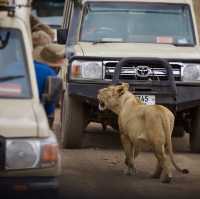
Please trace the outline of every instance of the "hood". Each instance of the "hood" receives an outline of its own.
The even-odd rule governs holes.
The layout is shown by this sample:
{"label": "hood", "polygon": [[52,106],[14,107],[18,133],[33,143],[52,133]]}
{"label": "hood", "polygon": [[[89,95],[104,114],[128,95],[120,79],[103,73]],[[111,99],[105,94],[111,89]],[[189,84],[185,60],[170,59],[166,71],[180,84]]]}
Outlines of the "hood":
{"label": "hood", "polygon": [[12,137],[34,137],[38,136],[38,130],[36,118],[32,105],[32,101],[19,99],[21,100],[9,99],[0,99],[0,136],[7,137],[5,138]]}
{"label": "hood", "polygon": [[76,46],[75,47],[75,54],[78,55],[90,56],[107,57],[156,57],[170,59],[200,59],[200,48],[198,47],[177,47],[173,45],[163,44],[149,44],[127,43],[99,43],[95,44],[83,42],[81,42]]}

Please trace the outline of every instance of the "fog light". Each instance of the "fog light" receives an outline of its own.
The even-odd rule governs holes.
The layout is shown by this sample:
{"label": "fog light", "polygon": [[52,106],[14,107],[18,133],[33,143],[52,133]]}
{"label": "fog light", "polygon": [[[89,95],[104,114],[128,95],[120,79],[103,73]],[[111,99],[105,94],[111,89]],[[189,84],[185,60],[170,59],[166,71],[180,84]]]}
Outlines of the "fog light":
{"label": "fog light", "polygon": [[19,185],[14,185],[14,189],[13,187],[14,191],[19,192],[24,192],[28,191],[28,186],[24,184],[17,184]]}

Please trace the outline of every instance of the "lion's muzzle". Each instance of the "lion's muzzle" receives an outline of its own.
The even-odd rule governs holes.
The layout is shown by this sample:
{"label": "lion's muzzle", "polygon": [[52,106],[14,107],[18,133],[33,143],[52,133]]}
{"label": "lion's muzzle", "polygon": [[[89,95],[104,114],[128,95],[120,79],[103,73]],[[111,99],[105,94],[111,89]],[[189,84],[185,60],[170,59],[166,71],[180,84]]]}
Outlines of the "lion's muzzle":
{"label": "lion's muzzle", "polygon": [[99,102],[99,106],[98,106],[100,111],[102,111],[106,110],[106,107],[104,102],[100,101]]}

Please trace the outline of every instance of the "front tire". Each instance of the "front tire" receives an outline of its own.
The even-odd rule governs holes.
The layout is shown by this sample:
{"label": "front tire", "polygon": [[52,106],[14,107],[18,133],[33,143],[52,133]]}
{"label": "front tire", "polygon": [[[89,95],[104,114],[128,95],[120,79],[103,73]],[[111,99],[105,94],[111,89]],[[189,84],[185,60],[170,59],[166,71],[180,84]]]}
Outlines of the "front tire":
{"label": "front tire", "polygon": [[198,153],[200,153],[200,107],[198,107],[192,114],[191,128],[190,137],[190,146],[191,152]]}
{"label": "front tire", "polygon": [[69,96],[67,90],[66,90],[64,94],[62,106],[62,111],[61,130],[61,140],[63,148],[80,148],[81,146],[82,137],[84,128],[84,115],[83,106],[81,102],[75,98]]}

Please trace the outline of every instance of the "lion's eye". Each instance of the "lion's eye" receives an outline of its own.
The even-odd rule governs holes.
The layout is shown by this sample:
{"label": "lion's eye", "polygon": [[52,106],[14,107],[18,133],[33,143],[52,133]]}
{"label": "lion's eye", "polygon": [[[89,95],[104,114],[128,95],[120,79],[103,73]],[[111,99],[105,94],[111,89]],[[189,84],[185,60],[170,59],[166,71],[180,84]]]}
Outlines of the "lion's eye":
{"label": "lion's eye", "polygon": [[113,96],[110,92],[109,94],[109,98],[113,97]]}

